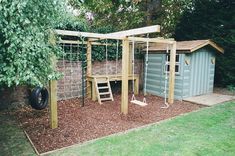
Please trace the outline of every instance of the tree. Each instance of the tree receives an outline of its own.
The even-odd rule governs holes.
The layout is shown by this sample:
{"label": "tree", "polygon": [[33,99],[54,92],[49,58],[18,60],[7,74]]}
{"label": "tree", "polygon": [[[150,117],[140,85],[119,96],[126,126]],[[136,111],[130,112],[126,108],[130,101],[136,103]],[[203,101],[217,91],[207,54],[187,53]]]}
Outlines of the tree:
{"label": "tree", "polygon": [[197,0],[194,5],[193,10],[187,11],[184,14],[180,22],[177,26],[175,36],[176,40],[182,40],[205,39],[211,39],[220,45],[225,49],[225,53],[223,55],[219,55],[217,58],[215,77],[215,84],[225,86],[231,84],[235,85],[235,50],[234,52],[235,46],[235,3],[230,0]]}
{"label": "tree", "polygon": [[118,1],[110,0],[88,0],[84,1],[76,0],[70,0],[70,4],[74,7],[80,10],[82,16],[89,16],[90,23],[92,28],[103,27],[107,27],[107,29],[119,30],[128,29],[132,28],[137,27],[143,22],[143,12],[139,9],[138,2],[139,1],[134,1],[116,0]]}
{"label": "tree", "polygon": [[23,0],[19,1],[11,0],[1,0],[0,3],[0,73],[0,85],[9,87],[19,85],[41,85],[46,84],[49,80],[54,79],[59,75],[54,70],[52,66],[51,57],[54,55],[58,55],[59,51],[56,46],[52,46],[49,42],[49,31],[56,27],[62,19],[62,15],[66,14],[65,5],[64,1],[58,0],[49,0],[51,1],[43,0],[38,1],[36,0]]}

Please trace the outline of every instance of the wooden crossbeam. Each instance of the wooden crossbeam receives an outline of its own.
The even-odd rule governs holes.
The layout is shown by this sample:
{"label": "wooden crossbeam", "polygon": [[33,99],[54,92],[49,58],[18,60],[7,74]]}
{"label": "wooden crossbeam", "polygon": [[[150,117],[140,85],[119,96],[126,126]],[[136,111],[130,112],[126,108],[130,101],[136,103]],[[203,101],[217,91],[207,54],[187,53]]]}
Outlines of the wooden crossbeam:
{"label": "wooden crossbeam", "polygon": [[133,29],[122,31],[112,33],[104,34],[97,33],[83,32],[76,31],[60,30],[56,29],[54,30],[58,35],[71,36],[78,36],[90,38],[107,39],[117,39],[122,40],[126,37],[129,36],[145,34],[151,33],[160,32],[160,26],[158,25],[153,25],[155,26],[151,26],[139,28]]}
{"label": "wooden crossbeam", "polygon": [[128,37],[129,42],[130,41],[142,42],[146,42],[149,41],[147,42],[158,43],[162,43],[173,44],[174,42],[174,40],[173,39],[169,39],[157,38],[149,38],[135,37]]}
{"label": "wooden crossbeam", "polygon": [[[84,45],[88,43],[87,41],[81,42],[83,41],[73,40],[60,40],[56,43],[70,44],[76,44],[74,45],[78,44],[82,44],[80,45],[84,44]],[[116,44],[109,44],[97,42],[90,42],[90,44],[94,45],[96,45],[107,46],[105,45],[109,46],[116,46]]]}
{"label": "wooden crossbeam", "polygon": [[56,34],[66,36],[74,36],[91,38],[106,39],[118,39],[122,40],[124,38],[117,35],[102,34],[98,33],[82,32],[76,31],[60,30],[56,29],[54,30]]}
{"label": "wooden crossbeam", "polygon": [[122,31],[111,33],[107,34],[107,35],[111,36],[115,35],[113,36],[117,36],[124,37],[131,36],[135,35],[133,36],[139,35],[153,33],[160,32],[160,25],[152,25],[154,26],[150,26],[139,28],[133,29]]}

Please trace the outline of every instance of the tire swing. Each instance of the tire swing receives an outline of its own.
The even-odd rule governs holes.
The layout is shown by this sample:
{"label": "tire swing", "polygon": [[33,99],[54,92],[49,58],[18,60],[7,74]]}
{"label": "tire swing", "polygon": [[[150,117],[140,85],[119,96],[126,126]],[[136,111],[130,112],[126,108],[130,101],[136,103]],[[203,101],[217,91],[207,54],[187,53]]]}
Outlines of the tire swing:
{"label": "tire swing", "polygon": [[38,87],[34,88],[30,95],[30,104],[32,107],[33,108],[37,110],[41,110],[46,108],[48,104],[49,94],[46,88],[45,88]]}

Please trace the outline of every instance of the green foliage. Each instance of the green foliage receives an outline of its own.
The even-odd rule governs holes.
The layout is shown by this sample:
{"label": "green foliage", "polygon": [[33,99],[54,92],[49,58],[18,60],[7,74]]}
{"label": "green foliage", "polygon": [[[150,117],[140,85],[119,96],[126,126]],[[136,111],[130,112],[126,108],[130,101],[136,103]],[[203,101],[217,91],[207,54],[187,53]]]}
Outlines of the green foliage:
{"label": "green foliage", "polygon": [[122,30],[137,27],[143,23],[144,19],[143,13],[140,9],[139,5],[136,4],[138,3],[132,2],[133,1],[128,2],[124,0],[119,0],[115,1],[109,0],[88,0],[84,1],[76,0],[70,0],[70,4],[78,8],[84,8],[83,11],[84,11],[82,15],[84,15],[88,12],[92,13],[94,17],[94,20],[90,20],[92,29],[93,28],[102,27],[110,27],[115,29],[113,30]]}
{"label": "green foliage", "polygon": [[231,1],[223,0],[195,0],[194,10],[186,11],[176,29],[176,33],[175,38],[178,40],[182,40],[205,39],[211,39],[217,43],[225,49],[225,53],[222,55],[218,55],[216,65],[215,80],[215,84],[225,86],[231,84],[235,84],[235,50],[234,52],[235,46],[235,3]]}
{"label": "green foliage", "polygon": [[22,0],[18,1],[12,0],[1,0],[0,3],[0,73],[0,85],[14,86],[17,85],[42,85],[47,83],[49,79],[54,79],[58,77],[58,73],[53,70],[51,58],[54,55],[58,55],[60,51],[56,46],[52,46],[49,42],[49,30],[55,28],[62,20],[61,16],[66,14],[64,10],[65,6],[62,0],[50,0],[52,1],[42,0],[39,1],[35,0]]}
{"label": "green foliage", "polygon": [[174,34],[176,26],[179,22],[181,17],[184,13],[186,11],[190,11],[193,9],[194,1],[195,0],[162,0],[162,4],[159,15],[156,18],[156,23],[160,23],[162,29],[161,34],[161,35],[166,37],[170,37]]}
{"label": "green foliage", "polygon": [[227,89],[234,94],[235,92],[235,85],[229,85],[228,84]]}

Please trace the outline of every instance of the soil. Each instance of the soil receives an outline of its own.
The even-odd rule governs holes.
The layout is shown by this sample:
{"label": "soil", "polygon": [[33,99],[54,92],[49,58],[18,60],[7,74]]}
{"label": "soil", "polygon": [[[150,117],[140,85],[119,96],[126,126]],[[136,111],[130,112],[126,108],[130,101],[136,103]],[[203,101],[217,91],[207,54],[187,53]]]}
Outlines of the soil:
{"label": "soil", "polygon": [[[81,99],[74,99],[58,102],[58,109],[59,127],[55,129],[50,129],[49,118],[49,111],[48,109],[41,111],[33,110],[30,108],[21,109],[14,113],[24,129],[28,134],[38,151],[41,153],[57,149],[77,143],[81,143],[90,140],[105,136],[137,127],[156,122],[182,114],[196,110],[204,106],[193,104],[188,102],[176,101],[167,109],[161,109],[164,103],[164,99],[160,97],[149,95],[146,97],[148,105],[143,107],[129,103],[129,112],[127,116],[120,113],[120,104],[121,99],[120,95],[114,95],[114,101],[110,101],[104,102],[101,106],[98,102],[94,102],[89,99],[85,99],[85,107],[80,107],[81,103]],[[143,99],[143,95],[139,95],[136,99]],[[129,99],[132,98],[130,94]]]}

